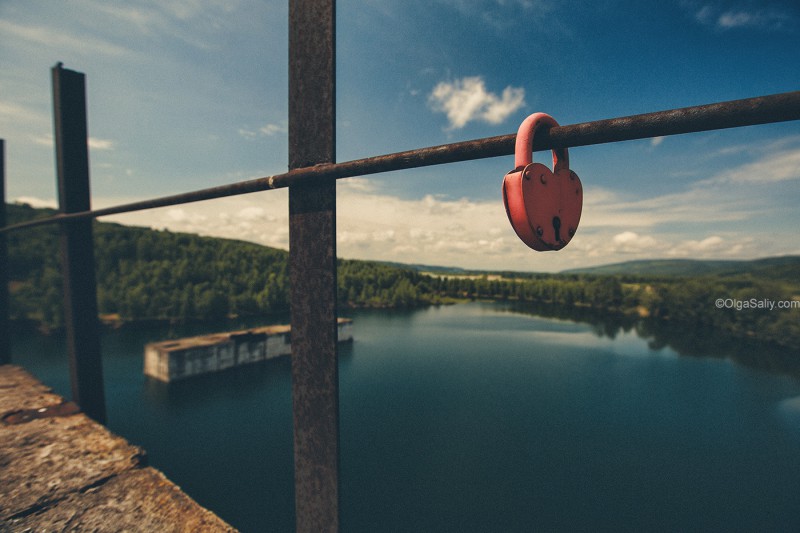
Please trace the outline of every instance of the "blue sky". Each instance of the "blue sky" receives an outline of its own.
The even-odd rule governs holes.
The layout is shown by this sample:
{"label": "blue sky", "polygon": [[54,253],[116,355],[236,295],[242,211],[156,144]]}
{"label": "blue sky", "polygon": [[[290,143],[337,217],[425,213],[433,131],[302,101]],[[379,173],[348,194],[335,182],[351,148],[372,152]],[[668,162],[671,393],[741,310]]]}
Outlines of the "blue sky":
{"label": "blue sky", "polygon": [[[784,92],[800,89],[800,10],[795,2],[677,1],[673,2],[512,0],[342,1],[337,2],[337,161],[514,132],[526,115],[540,110],[567,124]],[[55,189],[49,68],[58,62],[87,74],[92,192],[95,207],[182,192],[286,171],[287,161],[287,3],[260,0],[108,1],[0,0],[0,137],[6,139],[8,198],[52,205]],[[505,217],[500,191],[503,176],[513,165],[512,156],[338,181],[338,240],[339,256],[480,268],[547,271],[642,258],[747,258],[800,253],[800,210],[800,122],[786,123],[571,149],[570,161],[585,187],[584,214],[576,238],[561,252],[535,253],[518,241]],[[126,223],[251,240],[283,248],[288,246],[286,191],[275,191],[110,218]],[[534,160],[548,162],[548,153],[536,153]]]}

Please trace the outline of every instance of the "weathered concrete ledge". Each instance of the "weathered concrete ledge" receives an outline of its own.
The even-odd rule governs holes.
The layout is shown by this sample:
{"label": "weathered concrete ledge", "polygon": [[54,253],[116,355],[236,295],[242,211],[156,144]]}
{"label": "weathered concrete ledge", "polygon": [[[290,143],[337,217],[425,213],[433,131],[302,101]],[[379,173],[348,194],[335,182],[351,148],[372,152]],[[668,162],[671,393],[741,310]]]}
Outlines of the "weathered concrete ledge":
{"label": "weathered concrete ledge", "polygon": [[0,365],[0,531],[96,531],[231,532],[236,530],[199,505],[157,470],[146,466],[145,453],[79,412],[76,406],[57,395],[22,368],[12,365]]}

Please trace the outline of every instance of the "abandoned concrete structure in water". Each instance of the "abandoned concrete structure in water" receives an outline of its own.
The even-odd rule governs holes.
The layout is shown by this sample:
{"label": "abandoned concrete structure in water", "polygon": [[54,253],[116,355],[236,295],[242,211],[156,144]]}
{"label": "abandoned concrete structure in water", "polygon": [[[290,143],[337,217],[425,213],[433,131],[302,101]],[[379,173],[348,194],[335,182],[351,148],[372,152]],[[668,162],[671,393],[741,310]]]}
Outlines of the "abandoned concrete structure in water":
{"label": "abandoned concrete structure in water", "polygon": [[[275,325],[224,333],[218,333],[180,339],[150,343],[145,346],[144,359],[144,371],[146,375],[165,382],[169,382],[207,373],[219,371],[245,364],[252,363],[291,354],[291,327],[287,325]],[[351,319],[338,318],[338,342],[353,341],[353,324]]]}

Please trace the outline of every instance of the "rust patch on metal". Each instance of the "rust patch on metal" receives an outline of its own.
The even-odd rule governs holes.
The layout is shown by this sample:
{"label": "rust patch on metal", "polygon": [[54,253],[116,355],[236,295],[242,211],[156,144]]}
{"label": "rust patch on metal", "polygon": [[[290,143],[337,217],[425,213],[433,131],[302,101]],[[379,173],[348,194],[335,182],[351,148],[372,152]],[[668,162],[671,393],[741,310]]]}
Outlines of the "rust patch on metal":
{"label": "rust patch on metal", "polygon": [[2,420],[3,424],[8,425],[14,425],[23,424],[38,419],[71,416],[80,412],[78,405],[70,401],[61,402],[63,403],[37,409],[28,409],[12,411],[3,415]]}

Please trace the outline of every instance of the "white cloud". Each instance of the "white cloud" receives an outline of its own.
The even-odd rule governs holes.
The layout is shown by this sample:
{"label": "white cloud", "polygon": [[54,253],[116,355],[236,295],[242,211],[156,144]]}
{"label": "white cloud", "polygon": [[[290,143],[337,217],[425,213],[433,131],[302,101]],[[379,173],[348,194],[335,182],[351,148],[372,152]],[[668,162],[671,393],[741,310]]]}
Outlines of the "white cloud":
{"label": "white cloud", "polygon": [[61,50],[63,54],[66,50],[84,53],[101,54],[113,57],[119,57],[128,53],[127,49],[116,44],[84,34],[78,35],[72,35],[51,27],[16,24],[8,21],[0,20],[0,35],[5,35],[4,40],[14,41],[19,40],[32,44]]}
{"label": "white cloud", "polygon": [[717,21],[718,25],[723,28],[732,28],[742,26],[747,26],[753,24],[754,18],[753,14],[745,12],[727,12],[720,15]]}
{"label": "white cloud", "polygon": [[789,16],[781,12],[766,10],[759,10],[754,12],[738,11],[729,11],[721,14],[718,19],[717,23],[718,27],[726,29],[742,27],[750,27],[764,29],[778,29],[782,27],[790,20]]}
{"label": "white cloud", "polygon": [[479,121],[494,125],[501,123],[513,113],[525,105],[525,88],[506,87],[499,98],[495,93],[487,91],[484,79],[479,76],[472,76],[450,82],[442,81],[435,86],[429,97],[429,104],[434,111],[446,113],[450,125],[448,129],[458,129],[473,121]]}
{"label": "white cloud", "polygon": [[200,213],[195,210],[187,209],[183,207],[174,207],[167,210],[165,215],[165,219],[173,223],[197,226],[201,226],[208,221],[208,217],[204,214]]}
{"label": "white cloud", "polygon": [[205,37],[223,31],[231,13],[239,9],[239,2],[222,0],[193,0],[178,2],[156,2],[149,5],[138,5],[132,6],[106,2],[102,0],[86,0],[86,10],[94,15],[101,14],[105,23],[114,27],[117,35],[127,34],[140,35],[150,38],[158,38],[165,36],[179,40],[188,45],[203,50],[208,50],[214,47]]}
{"label": "white cloud", "polygon": [[737,250],[741,250],[741,244],[737,249],[735,245],[730,245],[727,240],[717,235],[713,235],[700,240],[688,240],[679,243],[669,251],[669,255],[681,257],[701,257],[716,256],[721,254],[725,255],[732,249]]}
{"label": "white cloud", "polygon": [[[277,190],[209,201],[112,216],[101,219],[132,225],[143,226],[159,229],[168,229],[174,232],[196,233],[202,235],[249,241],[277,248],[288,249],[288,190]],[[117,201],[99,199],[95,203],[98,208],[107,205],[130,202],[132,200]]]}
{"label": "white cloud", "polygon": [[90,137],[88,140],[89,149],[94,150],[101,150],[99,151],[112,150],[115,144],[112,140]]}
{"label": "white cloud", "polygon": [[40,123],[46,120],[46,116],[43,114],[21,105],[16,104],[5,101],[0,101],[0,116],[8,120],[13,123]]}
{"label": "white cloud", "polygon": [[259,129],[259,132],[267,136],[271,136],[275,135],[279,133],[285,133],[288,131],[288,127],[285,122],[281,124],[267,124]]}
{"label": "white cloud", "polygon": [[238,216],[246,220],[253,220],[261,218],[265,216],[266,214],[265,210],[261,207],[255,206],[243,208],[240,212],[239,210]]}
{"label": "white cloud", "polygon": [[699,185],[724,184],[766,184],[800,179],[800,147],[796,147],[770,152],[756,161],[723,171],[709,179],[699,183]]}
{"label": "white cloud", "polygon": [[[102,139],[93,137],[89,137],[88,142],[88,149],[96,151],[106,151],[113,150],[115,146],[115,142],[108,139]],[[29,138],[34,144],[51,147],[54,146],[53,134],[42,134],[40,135],[33,135]]]}
{"label": "white cloud", "polygon": [[783,29],[794,24],[794,18],[790,13],[773,8],[763,8],[747,10],[743,9],[722,11],[711,5],[705,5],[696,12],[695,19],[702,24],[715,27],[720,30],[728,30],[740,28],[748,28],[768,31]]}
{"label": "white cloud", "polygon": [[114,4],[106,2],[96,2],[91,6],[96,13],[102,13],[119,22],[127,29],[135,29],[146,35],[151,35],[153,26],[160,25],[154,10],[143,9],[142,7],[134,7],[121,4]]}
{"label": "white cloud", "polygon": [[54,143],[52,134],[46,134],[42,135],[34,135],[29,138],[35,144],[42,146],[53,147]]}
{"label": "white cloud", "polygon": [[27,204],[35,208],[52,208],[54,209],[58,207],[58,205],[55,199],[42,199],[37,197],[29,196],[21,196],[12,200],[16,203]]}
{"label": "white cloud", "polygon": [[606,231],[620,230],[649,229],[674,224],[682,224],[689,220],[699,225],[706,225],[714,223],[729,223],[744,219],[752,214],[752,209],[748,209],[747,200],[735,195],[721,195],[710,189],[694,189],[643,198],[596,187],[585,187],[584,192],[584,204],[581,222],[581,228],[591,228]]}
{"label": "white cloud", "polygon": [[348,190],[366,192],[372,192],[376,190],[376,186],[374,185],[373,181],[365,177],[355,177],[340,181],[336,184],[339,191]]}
{"label": "white cloud", "polygon": [[710,5],[705,5],[697,11],[695,15],[695,19],[699,22],[703,24],[713,24],[714,18],[714,10]]}
{"label": "white cloud", "polygon": [[621,253],[639,253],[646,251],[652,250],[656,247],[657,242],[653,237],[640,235],[631,231],[626,231],[615,235],[612,239],[612,243],[616,252]]}
{"label": "white cloud", "polygon": [[652,147],[656,147],[663,143],[664,137],[665,136],[657,136],[659,137],[654,137],[650,139],[650,146]]}
{"label": "white cloud", "polygon": [[633,231],[646,230],[684,224],[689,221],[701,227],[738,224],[744,221],[775,216],[777,212],[769,194],[780,196],[785,195],[774,187],[779,184],[782,188],[800,180],[800,138],[795,136],[763,144],[748,146],[747,151],[751,154],[759,154],[754,160],[719,172],[711,177],[697,181],[684,189],[659,195],[645,196],[586,186],[584,193],[584,206],[581,224],[583,228],[627,229]]}
{"label": "white cloud", "polygon": [[247,139],[254,139],[265,136],[269,137],[288,132],[288,124],[285,120],[278,123],[269,123],[255,130],[245,128],[241,128],[237,131],[241,136]]}
{"label": "white cloud", "polygon": [[447,200],[429,195],[419,199],[402,199],[381,193],[344,188],[340,191],[338,203],[339,254],[346,257],[451,265],[467,262],[476,267],[497,262],[497,253],[512,254],[513,231],[509,225],[501,202],[478,202],[465,199]]}
{"label": "white cloud", "polygon": [[551,1],[547,0],[438,0],[439,2],[452,8],[462,17],[478,20],[482,25],[487,25],[498,31],[508,31],[520,17],[524,17],[526,24],[538,29],[544,28],[545,20],[549,23],[547,27],[550,36],[554,30],[562,28],[557,21],[547,17],[556,9]]}

